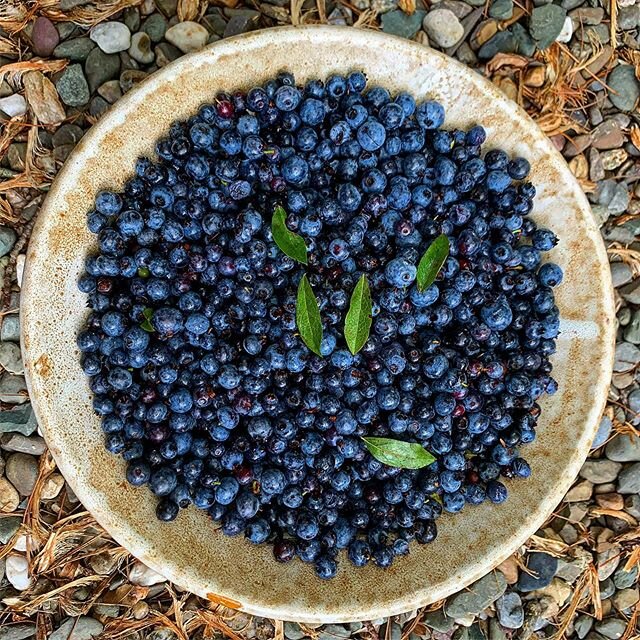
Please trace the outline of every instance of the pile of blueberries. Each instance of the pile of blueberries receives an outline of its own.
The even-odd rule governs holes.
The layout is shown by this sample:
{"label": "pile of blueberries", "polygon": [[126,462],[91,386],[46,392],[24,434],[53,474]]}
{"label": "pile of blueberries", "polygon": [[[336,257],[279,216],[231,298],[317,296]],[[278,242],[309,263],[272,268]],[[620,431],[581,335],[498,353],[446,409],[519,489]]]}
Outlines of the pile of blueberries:
{"label": "pile of blueberries", "polygon": [[[503,503],[508,493],[500,478],[527,478],[531,470],[517,448],[535,439],[540,396],[558,388],[550,373],[560,321],[552,290],[563,278],[559,266],[540,260],[558,239],[530,218],[536,188],[528,181],[529,163],[495,148],[482,154],[485,132],[480,125],[466,131],[444,129],[443,106],[377,87],[366,90],[365,75],[355,72],[297,85],[289,72],[247,92],[221,94],[186,121],[175,122],[156,146],[158,161],[142,158],[121,193],[102,191],[88,215],[88,227],[98,238],[97,254],[89,256],[79,286],[92,310],[77,340],[109,451],[125,458],[127,480],[158,495],[157,517],[170,522],[190,503],[207,511],[225,534],[272,545],[276,561],[285,562],[297,556],[325,579],[336,575],[338,550],[345,549],[352,564],[385,567],[409,551],[409,542],[427,543],[435,539],[437,516],[489,501]],[[355,357],[347,348],[342,329],[351,294],[361,274],[368,276],[373,302],[373,322],[367,343]],[[420,443],[437,459],[419,471],[383,465],[366,450],[362,436],[379,436]],[[320,357],[307,349],[296,331],[296,289],[306,272],[320,306],[324,334]],[[305,238],[309,265],[300,265],[279,250],[270,234],[274,207],[285,207],[287,228]],[[451,250],[435,282],[421,293],[416,286],[416,264],[437,235],[447,234]]]}

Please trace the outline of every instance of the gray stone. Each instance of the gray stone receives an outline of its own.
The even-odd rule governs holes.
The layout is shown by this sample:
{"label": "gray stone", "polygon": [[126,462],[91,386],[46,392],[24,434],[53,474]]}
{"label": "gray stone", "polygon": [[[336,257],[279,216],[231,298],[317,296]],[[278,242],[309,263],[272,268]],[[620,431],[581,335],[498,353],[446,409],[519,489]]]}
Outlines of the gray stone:
{"label": "gray stone", "polygon": [[7,458],[5,472],[6,477],[22,496],[29,496],[33,490],[38,474],[38,462],[35,457],[22,453],[14,453]]}
{"label": "gray stone", "polygon": [[128,27],[122,22],[108,21],[99,23],[92,28],[90,32],[90,37],[100,48],[104,53],[109,54],[117,53],[128,49],[131,42],[131,33]]}
{"label": "gray stone", "polygon": [[631,267],[627,263],[621,262],[614,262],[610,264],[610,266],[612,279],[614,287],[618,287],[628,283],[633,279]]}
{"label": "gray stone", "polygon": [[465,590],[454,595],[447,602],[444,610],[447,616],[455,619],[464,617],[470,615],[477,615],[498,599],[505,592],[507,584],[503,574],[497,571],[490,573],[471,585]]}
{"label": "gray stone", "polygon": [[630,610],[638,601],[640,599],[640,595],[637,587],[633,589],[631,588],[622,589],[616,592],[612,598],[612,604],[617,610],[622,611]]}
{"label": "gray stone", "polygon": [[89,54],[86,60],[85,67],[85,72],[92,92],[105,82],[114,78],[119,74],[120,66],[120,57],[116,54],[106,54],[96,46]]}
{"label": "gray stone", "polygon": [[164,42],[155,47],[156,61],[157,66],[160,68],[179,58],[182,54],[183,55],[181,51],[169,43]]}
{"label": "gray stone", "polygon": [[489,9],[489,16],[497,20],[506,20],[512,18],[514,6],[513,0],[494,0]]}
{"label": "gray stone", "polygon": [[177,10],[177,0],[154,0],[157,8],[168,18],[169,18],[175,15]]}
{"label": "gray stone", "polygon": [[425,11],[415,11],[413,15],[408,15],[400,10],[396,10],[384,13],[381,19],[382,30],[386,33],[410,39],[414,37],[419,31],[425,15]]}
{"label": "gray stone", "polygon": [[495,605],[499,621],[505,627],[509,629],[519,629],[524,624],[524,611],[520,596],[514,592],[507,592],[502,597],[497,600]]}
{"label": "gray stone", "polygon": [[285,637],[289,640],[301,640],[305,637],[308,635],[302,629],[298,623],[290,622],[284,622],[284,633]]}
{"label": "gray stone", "polygon": [[20,349],[14,342],[0,342],[0,365],[7,371],[13,374],[24,374],[24,367],[22,361]]}
{"label": "gray stone", "polygon": [[629,205],[630,199],[629,191],[626,185],[622,183],[618,183],[615,189],[612,197],[607,207],[610,214],[615,215],[619,215],[626,212]]}
{"label": "gray stone", "polygon": [[596,623],[595,627],[597,632],[611,640],[617,640],[624,634],[626,627],[626,622],[623,621],[617,618],[610,618]]}
{"label": "gray stone", "polygon": [[528,555],[527,562],[527,569],[532,573],[521,572],[517,585],[520,592],[527,592],[541,589],[550,584],[558,568],[558,559],[545,553],[533,552]]}
{"label": "gray stone", "polygon": [[6,226],[2,225],[0,228],[0,257],[7,255],[12,249],[17,239],[17,235],[14,230]]}
{"label": "gray stone", "polygon": [[535,41],[531,37],[527,30],[519,23],[516,23],[511,26],[511,31],[515,41],[516,47],[515,52],[523,55],[524,56],[530,57],[534,54],[536,47]]}
{"label": "gray stone", "polygon": [[611,90],[608,94],[608,98],[612,102],[614,106],[623,111],[632,111],[640,97],[640,84],[635,75],[635,71],[633,66],[626,64],[620,64],[612,70],[607,79],[607,83]]}
{"label": "gray stone", "polygon": [[0,402],[4,402],[8,404],[22,404],[28,401],[28,393],[24,376],[4,373],[0,379]]}
{"label": "gray stone", "polygon": [[606,456],[611,460],[618,462],[631,462],[640,461],[640,436],[630,435],[618,435],[607,444],[605,451]]}
{"label": "gray stone", "polygon": [[340,625],[336,624],[328,624],[323,627],[318,636],[318,640],[336,640],[340,638],[346,639],[350,637],[351,633],[350,629],[345,626]]}
{"label": "gray stone", "polygon": [[4,434],[0,439],[0,446],[4,451],[16,452],[39,456],[43,454],[46,449],[46,445],[44,439],[39,436],[34,436],[28,437],[18,433]]}
{"label": "gray stone", "polygon": [[607,415],[603,415],[601,419],[599,427],[592,442],[591,449],[596,449],[603,445],[608,439],[612,428],[612,423],[611,419]]}
{"label": "gray stone", "polygon": [[583,640],[592,628],[594,620],[591,616],[580,614],[576,619],[574,623],[574,630],[579,639]]}
{"label": "gray stone", "polygon": [[123,11],[123,15],[125,24],[131,32],[135,32],[139,29],[140,25],[140,13],[136,7],[129,7]]}
{"label": "gray stone", "polygon": [[132,70],[130,69],[123,72],[120,77],[120,86],[123,93],[125,93],[131,89],[135,84],[137,84],[143,80],[148,76],[148,72],[137,70]]}
{"label": "gray stone", "polygon": [[640,360],[640,349],[634,345],[626,342],[621,342],[616,345],[613,371],[620,373],[630,371],[635,368]]}
{"label": "gray stone", "polygon": [[445,615],[442,609],[428,613],[424,615],[423,620],[426,626],[442,633],[448,633],[454,628],[455,624],[453,619]]}
{"label": "gray stone", "polygon": [[638,567],[636,563],[629,571],[625,571],[623,566],[619,567],[615,572],[613,576],[613,581],[617,589],[623,590],[632,586],[636,583],[638,576]]}
{"label": "gray stone", "polygon": [[624,337],[625,341],[629,342],[636,345],[640,344],[640,310],[634,311],[629,323],[624,331]]}
{"label": "gray stone", "polygon": [[601,582],[603,582],[613,574],[617,568],[620,562],[622,549],[618,544],[613,544],[597,554],[597,563],[598,577]]}
{"label": "gray stone", "polygon": [[604,600],[612,596],[615,592],[615,585],[610,577],[605,580],[600,582],[599,586],[600,594],[601,599]]}
{"label": "gray stone", "polygon": [[54,146],[69,145],[67,144],[75,145],[81,139],[84,134],[83,129],[77,125],[73,124],[65,124],[58,128],[52,138]]}
{"label": "gray stone", "polygon": [[128,52],[131,57],[142,64],[149,64],[153,62],[155,58],[155,54],[151,49],[151,40],[147,33],[143,32],[138,32],[133,35],[131,39],[131,45]]}
{"label": "gray stone", "polygon": [[621,6],[618,8],[617,21],[618,28],[622,30],[630,30],[634,29],[638,26],[640,26],[640,5],[636,4],[628,6]]}
{"label": "gray stone", "polygon": [[625,498],[624,506],[624,510],[629,514],[638,520],[640,520],[640,495],[632,494]]}
{"label": "gray stone", "polygon": [[81,616],[77,618],[69,618],[56,630],[50,635],[48,640],[90,640],[98,635],[102,632],[103,626],[99,621],[87,616]]}
{"label": "gray stone", "polygon": [[46,57],[50,56],[58,44],[60,39],[59,34],[54,25],[49,19],[43,16],[39,16],[35,21],[33,25],[31,36],[33,52],[40,57]]}
{"label": "gray stone", "polygon": [[620,463],[605,459],[589,459],[584,464],[580,472],[580,476],[595,484],[603,484],[614,481],[617,477],[622,467]]}
{"label": "gray stone", "polygon": [[21,517],[11,516],[9,517],[0,517],[0,543],[5,544],[11,539],[18,530],[22,521]]}
{"label": "gray stone", "polygon": [[26,403],[7,411],[0,412],[0,433],[13,432],[17,432],[27,436],[31,435],[37,428],[37,422],[30,403]]}
{"label": "gray stone", "polygon": [[540,49],[545,49],[553,43],[561,32],[566,18],[566,9],[557,5],[552,4],[548,4],[543,6],[534,8],[531,14],[529,25],[529,29],[533,39],[537,42]]}
{"label": "gray stone", "polygon": [[85,105],[90,100],[90,93],[88,85],[80,64],[73,64],[66,68],[56,83],[56,88],[61,99],[68,106],[76,107]]}
{"label": "gray stone", "polygon": [[82,6],[88,4],[93,0],[60,0],[59,6],[62,11],[68,11],[77,7]]}
{"label": "gray stone", "polygon": [[480,59],[491,59],[498,53],[512,53],[516,51],[518,45],[513,35],[508,29],[497,33],[481,46],[477,54]]}
{"label": "gray stone", "polygon": [[223,37],[230,37],[244,33],[245,33],[254,29],[258,26],[258,21],[259,15],[254,16],[242,15],[235,15],[230,19],[225,28],[223,35]]}
{"label": "gray stone", "polygon": [[146,33],[153,43],[159,43],[163,38],[168,27],[166,19],[159,13],[153,13],[145,20],[142,26],[142,31]]}
{"label": "gray stone", "polygon": [[618,476],[618,485],[617,489],[619,493],[626,495],[629,494],[640,493],[640,462],[637,462],[623,469]]}
{"label": "gray stone", "polygon": [[489,640],[507,640],[507,637],[504,631],[498,622],[496,618],[491,618],[489,621]]}
{"label": "gray stone", "polygon": [[4,624],[0,629],[0,640],[24,640],[35,635],[36,631],[36,623],[24,622],[23,623],[9,624]]}
{"label": "gray stone", "polygon": [[3,317],[2,320],[2,327],[0,331],[0,340],[18,342],[20,341],[20,322],[18,314],[11,314]]}

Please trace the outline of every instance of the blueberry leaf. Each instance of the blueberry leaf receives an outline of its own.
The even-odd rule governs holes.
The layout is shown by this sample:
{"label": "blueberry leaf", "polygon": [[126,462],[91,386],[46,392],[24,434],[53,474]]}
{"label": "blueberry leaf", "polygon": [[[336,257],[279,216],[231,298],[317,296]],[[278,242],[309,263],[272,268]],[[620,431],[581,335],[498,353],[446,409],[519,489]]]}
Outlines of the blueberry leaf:
{"label": "blueberry leaf", "polygon": [[283,253],[294,260],[303,264],[307,265],[307,248],[304,239],[299,235],[289,230],[285,223],[286,217],[286,213],[283,207],[276,207],[273,215],[271,228],[274,241]]}
{"label": "blueberry leaf", "polygon": [[323,332],[319,308],[318,303],[305,273],[300,281],[298,288],[296,311],[296,322],[301,338],[309,349],[318,355],[321,355],[320,350]]}
{"label": "blueberry leaf", "polygon": [[419,444],[402,441],[389,438],[377,437],[363,437],[362,439],[370,454],[379,461],[389,466],[407,469],[418,469],[426,466],[435,461],[435,457]]}
{"label": "blueberry leaf", "polygon": [[345,318],[344,333],[347,344],[353,356],[360,351],[368,339],[372,322],[372,304],[370,291],[368,282],[364,273],[359,280],[352,294],[349,309]]}
{"label": "blueberry leaf", "polygon": [[144,320],[140,325],[142,329],[148,332],[154,332],[155,330],[151,322],[154,312],[153,308],[145,308],[142,313]]}
{"label": "blueberry leaf", "polygon": [[449,254],[449,241],[446,235],[440,234],[431,244],[420,259],[417,270],[417,289],[421,292],[430,286],[435,280],[446,259]]}

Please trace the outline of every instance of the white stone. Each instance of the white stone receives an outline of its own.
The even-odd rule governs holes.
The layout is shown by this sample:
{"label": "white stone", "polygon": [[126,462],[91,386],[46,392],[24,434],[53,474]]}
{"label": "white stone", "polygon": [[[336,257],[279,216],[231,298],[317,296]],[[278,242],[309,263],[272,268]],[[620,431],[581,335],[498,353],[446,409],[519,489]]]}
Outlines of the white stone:
{"label": "white stone", "polygon": [[620,7],[624,7],[631,6],[635,4],[636,4],[637,0],[618,0],[618,6]]}
{"label": "white stone", "polygon": [[13,550],[16,551],[26,552],[27,550],[28,539],[26,535],[23,534],[18,537],[13,547]]}
{"label": "white stone", "polygon": [[20,348],[14,342],[5,342],[0,344],[0,364],[7,372],[14,374],[24,374],[24,367],[22,362]]}
{"label": "white stone", "polygon": [[188,53],[203,48],[208,41],[209,35],[208,31],[202,26],[194,22],[186,21],[178,23],[167,30],[165,34],[165,39],[179,49],[184,53]]}
{"label": "white stone", "polygon": [[571,18],[568,15],[565,19],[562,29],[560,33],[556,38],[556,41],[562,43],[567,43],[571,40],[573,33],[573,23]]}
{"label": "white stone", "polygon": [[115,53],[127,50],[131,44],[131,35],[130,31],[126,25],[122,23],[113,21],[98,24],[91,29],[90,34],[90,39],[96,43],[102,51],[108,54]]}
{"label": "white stone", "polygon": [[22,591],[29,588],[31,584],[31,579],[28,574],[28,561],[24,556],[12,553],[7,556],[5,570],[7,579],[17,590]]}
{"label": "white stone", "polygon": [[423,27],[431,42],[442,48],[448,48],[460,41],[464,34],[464,28],[455,14],[450,9],[436,9],[429,12],[423,19]]}
{"label": "white stone", "polygon": [[19,94],[14,94],[1,99],[0,100],[0,111],[4,112],[8,116],[12,118],[21,116],[25,114],[27,109],[27,104],[25,98]]}
{"label": "white stone", "polygon": [[24,270],[26,255],[24,254],[19,254],[16,259],[16,277],[18,286],[21,289]]}
{"label": "white stone", "polygon": [[166,578],[151,569],[138,560],[130,569],[129,578],[130,582],[139,586],[151,586],[155,584],[161,583],[166,581]]}

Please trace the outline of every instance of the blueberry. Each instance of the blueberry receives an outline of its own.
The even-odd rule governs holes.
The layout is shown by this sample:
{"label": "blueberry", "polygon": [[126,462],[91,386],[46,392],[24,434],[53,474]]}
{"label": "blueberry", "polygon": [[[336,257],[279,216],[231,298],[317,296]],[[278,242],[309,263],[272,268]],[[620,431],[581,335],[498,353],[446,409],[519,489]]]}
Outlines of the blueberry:
{"label": "blueberry", "polygon": [[357,138],[358,142],[362,148],[368,151],[374,151],[383,146],[386,136],[386,132],[384,126],[379,122],[373,119],[368,119],[357,129]]}
{"label": "blueberry", "polygon": [[563,278],[563,273],[561,268],[557,265],[553,263],[546,263],[541,266],[538,272],[538,279],[543,286],[554,287],[561,283]]}

